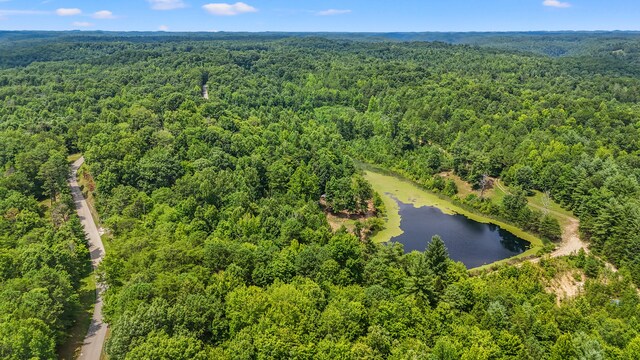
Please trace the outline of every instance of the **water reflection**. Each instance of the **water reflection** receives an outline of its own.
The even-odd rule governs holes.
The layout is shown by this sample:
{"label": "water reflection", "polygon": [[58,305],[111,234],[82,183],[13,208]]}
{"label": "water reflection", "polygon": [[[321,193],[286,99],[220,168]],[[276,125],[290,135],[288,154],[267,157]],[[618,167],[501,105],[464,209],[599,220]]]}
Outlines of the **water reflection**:
{"label": "water reflection", "polygon": [[394,199],[398,203],[401,220],[400,226],[404,233],[390,240],[404,244],[405,253],[415,250],[423,251],[432,237],[439,234],[447,246],[452,259],[463,262],[468,268],[472,268],[514,256],[527,250],[529,246],[528,242],[493,224],[486,224],[475,221],[460,215],[448,215],[433,207],[424,207],[416,208],[411,204],[407,204]]}

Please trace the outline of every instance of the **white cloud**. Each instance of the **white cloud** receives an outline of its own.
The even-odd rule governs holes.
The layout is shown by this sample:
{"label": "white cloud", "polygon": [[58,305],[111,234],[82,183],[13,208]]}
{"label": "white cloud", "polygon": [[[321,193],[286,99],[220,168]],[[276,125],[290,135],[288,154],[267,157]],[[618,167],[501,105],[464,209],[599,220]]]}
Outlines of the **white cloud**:
{"label": "white cloud", "polygon": [[571,4],[567,2],[562,2],[558,0],[544,0],[543,3],[543,5],[548,7],[563,8],[567,8],[571,7]]}
{"label": "white cloud", "polygon": [[162,25],[160,26],[159,26],[158,30],[161,31],[169,31],[169,27],[166,25]]}
{"label": "white cloud", "polygon": [[60,16],[72,16],[79,15],[83,12],[80,9],[76,8],[60,8],[56,10],[56,14]]}
{"label": "white cloud", "polygon": [[87,22],[74,22],[71,24],[75,27],[90,27],[94,25],[93,23]]}
{"label": "white cloud", "polygon": [[0,9],[0,15],[39,15],[50,14],[44,11],[20,10],[4,10]]}
{"label": "white cloud", "polygon": [[100,10],[102,11],[98,11],[93,14],[92,17],[96,19],[114,19],[115,17],[111,11],[105,10]]}
{"label": "white cloud", "polygon": [[186,4],[181,0],[149,0],[147,1],[151,4],[151,8],[155,10],[172,10],[176,9],[185,8]]}
{"label": "white cloud", "polygon": [[352,10],[346,9],[327,9],[329,10],[325,10],[317,12],[316,14],[322,16],[326,16],[339,15],[348,14],[352,12]]}
{"label": "white cloud", "polygon": [[0,20],[6,20],[10,17],[8,16],[33,15],[42,15],[51,14],[45,11],[23,10],[6,10],[0,9]]}
{"label": "white cloud", "polygon": [[236,2],[235,4],[221,3],[214,3],[203,5],[203,9],[213,15],[222,16],[232,16],[247,13],[254,13],[258,11],[256,8],[245,3],[241,2]]}

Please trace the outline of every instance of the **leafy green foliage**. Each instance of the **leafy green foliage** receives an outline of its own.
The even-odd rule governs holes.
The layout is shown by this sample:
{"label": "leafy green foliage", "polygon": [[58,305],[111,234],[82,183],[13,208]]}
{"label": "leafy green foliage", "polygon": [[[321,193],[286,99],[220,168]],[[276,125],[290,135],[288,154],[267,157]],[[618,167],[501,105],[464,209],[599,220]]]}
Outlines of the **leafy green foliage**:
{"label": "leafy green foliage", "polygon": [[[65,331],[73,324],[75,312],[79,305],[80,281],[90,270],[84,233],[77,216],[66,183],[69,168],[64,153],[55,145],[60,139],[51,138],[45,145],[30,146],[43,138],[37,135],[32,136],[24,135],[24,143],[19,145],[14,154],[5,158],[9,175],[0,178],[0,183],[10,185],[13,179],[25,179],[24,186],[5,187],[0,184],[0,357],[10,359],[22,359],[29,358],[46,359],[55,357],[56,346],[66,339]],[[27,177],[26,173],[32,174],[33,168],[27,168],[24,162],[28,157],[38,172],[38,177]],[[51,208],[41,205],[34,196],[42,198],[50,197]],[[9,133],[0,133],[0,138],[13,135]]]}
{"label": "leafy green foliage", "polygon": [[[638,347],[638,295],[632,284],[640,280],[638,158],[640,81],[626,75],[634,69],[610,70],[608,57],[594,57],[584,67],[577,61],[434,43],[371,43],[324,39],[238,36],[234,41],[198,41],[204,38],[96,37],[99,41],[82,36],[20,44],[0,58],[7,69],[0,71],[0,208],[0,356],[50,358],[71,323],[70,315],[76,305],[78,280],[88,269],[84,240],[63,182],[66,173],[62,161],[67,152],[82,151],[97,187],[91,193],[109,234],[109,254],[99,269],[107,284],[104,314],[112,330],[106,349],[111,359],[157,358],[284,359],[436,358],[445,359],[570,358],[633,357]],[[557,222],[527,207],[526,194],[533,190],[548,191],[554,199],[577,214],[594,251],[622,268],[620,275],[611,275],[598,259],[582,254],[573,259],[509,267],[470,278],[463,266],[449,260],[443,242],[434,237],[424,253],[407,253],[397,244],[373,244],[342,230],[332,231],[321,205],[322,194],[331,211],[368,214],[372,202],[381,212],[380,201],[356,169],[354,158],[392,169],[433,190],[455,197],[459,189],[440,175],[450,171],[476,186],[487,177],[501,177],[516,190],[498,202],[472,196],[459,201],[555,240],[559,235]],[[559,305],[544,287],[563,265],[583,270],[587,277],[583,295]],[[48,198],[56,201],[48,211],[37,203]],[[209,88],[209,101],[200,96],[203,80]]]}

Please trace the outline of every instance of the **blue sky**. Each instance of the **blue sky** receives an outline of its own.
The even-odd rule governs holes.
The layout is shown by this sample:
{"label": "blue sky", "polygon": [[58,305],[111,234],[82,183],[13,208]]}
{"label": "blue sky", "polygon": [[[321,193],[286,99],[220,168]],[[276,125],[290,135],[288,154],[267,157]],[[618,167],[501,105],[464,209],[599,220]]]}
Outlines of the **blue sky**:
{"label": "blue sky", "polygon": [[180,31],[343,31],[366,32],[416,31],[511,31],[534,30],[640,30],[640,0],[384,0],[246,0],[242,2],[218,0],[0,0],[0,30],[100,30],[153,31],[157,30]]}

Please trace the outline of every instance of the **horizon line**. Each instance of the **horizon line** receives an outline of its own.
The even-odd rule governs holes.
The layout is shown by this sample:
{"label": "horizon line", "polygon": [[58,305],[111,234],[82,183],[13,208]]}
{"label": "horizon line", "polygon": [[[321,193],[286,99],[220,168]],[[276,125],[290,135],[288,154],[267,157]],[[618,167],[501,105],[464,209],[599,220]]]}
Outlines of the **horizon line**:
{"label": "horizon line", "polygon": [[632,30],[624,30],[620,29],[616,30],[467,30],[445,31],[435,30],[413,31],[332,31],[328,30],[310,31],[276,30],[254,31],[245,30],[239,31],[235,31],[221,30],[217,31],[205,30],[111,30],[89,29],[51,30],[30,29],[16,30],[8,30],[0,29],[0,32],[38,32],[61,33],[77,32],[84,33],[93,33],[97,32],[104,33],[184,33],[213,34],[220,33],[253,34],[278,33],[279,34],[316,34],[320,33],[325,34],[408,34],[443,33],[579,33],[610,33],[617,32],[640,33],[640,29]]}

